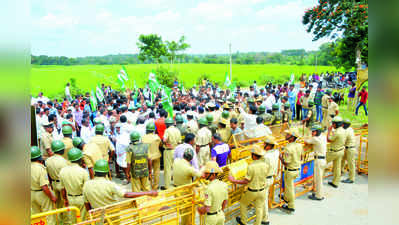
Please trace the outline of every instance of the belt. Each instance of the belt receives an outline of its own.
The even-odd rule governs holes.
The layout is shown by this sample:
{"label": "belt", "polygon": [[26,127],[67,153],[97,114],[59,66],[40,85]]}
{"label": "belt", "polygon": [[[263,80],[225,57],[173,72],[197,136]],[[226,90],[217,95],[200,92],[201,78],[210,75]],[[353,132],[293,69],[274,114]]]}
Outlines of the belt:
{"label": "belt", "polygon": [[284,170],[293,171],[299,171],[299,168],[295,169],[291,169],[287,168]]}
{"label": "belt", "polygon": [[36,191],[34,192],[42,191],[42,189],[38,190],[32,190],[31,188],[31,191]]}
{"label": "belt", "polygon": [[249,191],[254,192],[259,192],[264,190],[266,188],[258,189],[252,189],[248,188]]}
{"label": "belt", "polygon": [[351,148],[355,148],[355,146],[346,146],[347,149]]}
{"label": "belt", "polygon": [[269,179],[273,177],[274,176],[268,176],[265,178]]}
{"label": "belt", "polygon": [[328,107],[322,106],[322,108],[327,109],[328,109]]}
{"label": "belt", "polygon": [[316,159],[325,159],[327,157],[323,156],[315,156]]}
{"label": "belt", "polygon": [[199,145],[200,148],[208,146],[208,144],[204,144],[206,145]]}
{"label": "belt", "polygon": [[174,150],[174,148],[170,149],[169,148],[165,148],[165,150]]}
{"label": "belt", "polygon": [[209,212],[208,211],[207,215],[215,215],[219,212],[221,211],[217,211],[215,212],[211,212],[213,213]]}
{"label": "belt", "polygon": [[340,148],[342,149],[330,149],[330,151],[334,152],[338,152],[344,150],[344,148]]}
{"label": "belt", "polygon": [[68,196],[76,197],[81,196],[84,194],[77,195],[74,195],[68,194]]}
{"label": "belt", "polygon": [[60,180],[53,180],[53,182],[60,182]]}

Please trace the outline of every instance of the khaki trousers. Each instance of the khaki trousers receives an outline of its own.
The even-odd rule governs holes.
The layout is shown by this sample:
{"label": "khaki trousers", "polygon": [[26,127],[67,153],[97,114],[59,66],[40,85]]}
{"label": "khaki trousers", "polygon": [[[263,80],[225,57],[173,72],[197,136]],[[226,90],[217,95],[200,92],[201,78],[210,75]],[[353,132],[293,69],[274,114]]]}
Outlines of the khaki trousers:
{"label": "khaki trousers", "polygon": [[171,187],[171,184],[173,160],[174,150],[169,150],[165,149],[164,152],[164,176],[165,188],[168,189]]}
{"label": "khaki trousers", "polygon": [[204,147],[201,147],[199,150],[199,164],[200,166],[204,166],[210,159],[210,152],[209,145],[208,145]]}
{"label": "khaki trousers", "polygon": [[323,181],[324,171],[326,167],[327,164],[325,159],[315,159],[314,170],[314,178],[315,194],[317,198],[321,198],[324,197],[323,192]]}
{"label": "khaki trousers", "polygon": [[256,216],[256,220],[254,224],[259,225],[261,224],[265,207],[266,192],[265,188],[263,191],[253,192],[248,190],[243,193],[241,197],[240,204],[240,211],[241,221],[245,224],[247,224],[248,219],[247,210],[248,212],[248,207],[250,203],[254,203]]}
{"label": "khaki trousers", "polygon": [[346,148],[345,151],[342,161],[342,163],[341,172],[344,173],[345,162],[347,162],[348,166],[349,173],[349,177],[348,178],[352,181],[356,180],[355,179],[355,171],[356,165],[355,167],[356,162],[357,152],[355,147],[350,147],[352,148]]}
{"label": "khaki trousers", "polygon": [[[31,191],[31,210],[32,208],[31,214],[35,214],[48,211],[53,210],[53,205],[49,197],[42,191]],[[55,216],[48,216],[47,219],[47,224],[52,225],[56,224]]]}
{"label": "khaki trousers", "polygon": [[156,159],[153,159],[152,162],[152,171],[153,169],[152,176],[153,181],[152,184],[152,188],[153,190],[157,190],[159,186],[160,172],[160,158]]}
{"label": "khaki trousers", "polygon": [[[63,189],[60,182],[53,181],[52,184],[53,191],[55,195],[57,198],[56,205],[57,209],[65,207],[64,206],[64,201],[62,195],[62,189]],[[66,213],[62,213],[60,214],[59,215],[59,220],[60,222],[65,220],[67,217]]]}
{"label": "khaki trousers", "polygon": [[148,191],[150,190],[150,186],[148,177],[134,178],[133,176],[131,180],[132,186],[132,192],[137,192]]}
{"label": "khaki trousers", "polygon": [[[82,220],[84,220],[86,215],[86,210],[84,206],[84,200],[83,195],[79,196],[73,196],[67,195],[69,206],[73,206],[77,207],[80,211]],[[64,224],[75,224],[76,222],[76,216],[75,212],[68,212],[66,216],[66,219]]]}
{"label": "khaki trousers", "polygon": [[269,221],[268,217],[269,218],[268,206],[269,198],[269,192],[270,188],[273,183],[274,179],[272,178],[268,178],[266,182],[266,193],[265,206],[264,206],[262,222],[267,222]]}
{"label": "khaki trousers", "polygon": [[327,113],[328,111],[328,110],[323,108],[322,111],[323,118],[322,123],[322,127],[324,128],[328,128],[329,124],[328,123],[328,117],[329,117]]}
{"label": "khaki trousers", "polygon": [[333,179],[332,183],[337,186],[339,185],[341,177],[341,165],[342,159],[344,155],[344,150],[342,150],[337,152],[329,151],[328,151],[326,156],[327,162],[328,163],[332,161],[333,163]]}
{"label": "khaki trousers", "polygon": [[209,215],[205,214],[205,225],[224,225],[225,220],[225,216],[223,211],[221,209],[221,211],[214,215]]}
{"label": "khaki trousers", "polygon": [[294,209],[295,209],[295,202],[294,204],[295,198],[295,190],[294,181],[299,175],[299,170],[297,171],[291,171],[285,170],[284,173],[284,182],[285,186],[284,191],[284,198],[287,202],[289,208]]}

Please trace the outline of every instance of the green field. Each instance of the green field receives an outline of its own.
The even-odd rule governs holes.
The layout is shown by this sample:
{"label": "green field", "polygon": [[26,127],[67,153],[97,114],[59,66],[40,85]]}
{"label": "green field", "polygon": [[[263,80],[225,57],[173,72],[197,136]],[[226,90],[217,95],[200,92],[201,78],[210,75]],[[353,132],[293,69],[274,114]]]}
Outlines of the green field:
{"label": "green field", "polygon": [[[92,65],[70,66],[42,66],[32,65],[30,82],[32,95],[36,96],[39,91],[43,91],[45,96],[52,97],[64,91],[65,84],[72,78],[75,78],[77,86],[84,91],[88,91],[95,88],[96,85],[101,83],[108,84],[117,87],[116,78],[117,74],[121,67],[120,65]],[[267,81],[276,79],[281,80],[288,80],[290,75],[293,73],[298,76],[302,73],[310,74],[316,71],[314,66],[299,66],[272,64],[264,65],[233,65],[233,80],[236,79],[248,85],[254,81],[252,80],[257,80],[258,84],[263,84]],[[222,83],[224,82],[226,72],[229,72],[229,64],[178,64],[171,66],[165,63],[164,67],[168,67],[179,72],[179,80],[183,82],[186,88],[198,83],[198,79],[201,75],[205,74],[209,75],[210,80]],[[139,87],[143,87],[147,81],[149,72],[156,69],[156,65],[152,64],[134,64],[125,66],[132,82],[134,79]],[[317,66],[317,72],[336,71],[335,67]],[[132,86],[133,82],[127,85]]]}

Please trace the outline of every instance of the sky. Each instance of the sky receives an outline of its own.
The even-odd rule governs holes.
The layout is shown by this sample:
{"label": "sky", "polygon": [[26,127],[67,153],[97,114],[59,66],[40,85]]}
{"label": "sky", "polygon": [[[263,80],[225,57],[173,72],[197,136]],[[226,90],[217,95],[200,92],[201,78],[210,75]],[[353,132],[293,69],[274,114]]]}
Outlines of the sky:
{"label": "sky", "polygon": [[287,49],[296,49],[315,50],[329,39],[323,39],[316,42],[312,42],[312,35],[307,32],[301,21],[305,10],[315,5],[318,0],[171,0],[144,0],[138,1],[128,0],[32,0],[30,13],[32,26],[31,35],[31,54],[36,55],[65,56],[69,57],[98,56],[110,54],[133,54],[139,51],[136,45],[139,35],[154,33],[161,35],[163,40],[176,41],[183,35],[191,46],[185,53],[192,54],[221,54],[229,52],[229,43],[232,43],[232,52],[277,52]]}

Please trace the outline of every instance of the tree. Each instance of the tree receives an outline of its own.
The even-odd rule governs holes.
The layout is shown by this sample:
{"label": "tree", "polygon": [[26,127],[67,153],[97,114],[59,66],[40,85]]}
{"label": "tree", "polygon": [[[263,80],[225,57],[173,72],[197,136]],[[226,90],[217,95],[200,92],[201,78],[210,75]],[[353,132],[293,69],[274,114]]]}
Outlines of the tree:
{"label": "tree", "polygon": [[139,40],[137,43],[137,45],[140,50],[138,57],[143,62],[149,59],[152,59],[156,61],[158,68],[161,61],[161,56],[166,56],[167,54],[167,49],[166,45],[162,42],[162,37],[155,34],[143,35],[143,34],[139,36]]}
{"label": "tree", "polygon": [[177,51],[181,53],[177,56],[180,56],[181,60],[183,56],[183,53],[186,49],[192,47],[187,43],[185,43],[185,37],[184,35],[182,36],[181,37],[178,42]]}
{"label": "tree", "polygon": [[319,0],[319,3],[311,9],[306,10],[302,21],[304,25],[307,25],[307,32],[314,34],[314,41],[324,37],[329,37],[336,40],[340,37],[341,44],[338,44],[340,51],[348,54],[339,54],[336,56],[343,57],[338,60],[342,61],[349,60],[346,65],[347,67],[356,65],[360,67],[362,61],[367,64],[368,62],[368,0]]}
{"label": "tree", "polygon": [[170,41],[166,41],[166,45],[168,50],[168,54],[167,55],[169,59],[171,64],[173,64],[174,60],[176,56],[176,54],[178,50],[178,43],[177,43],[174,41],[168,42]]}

